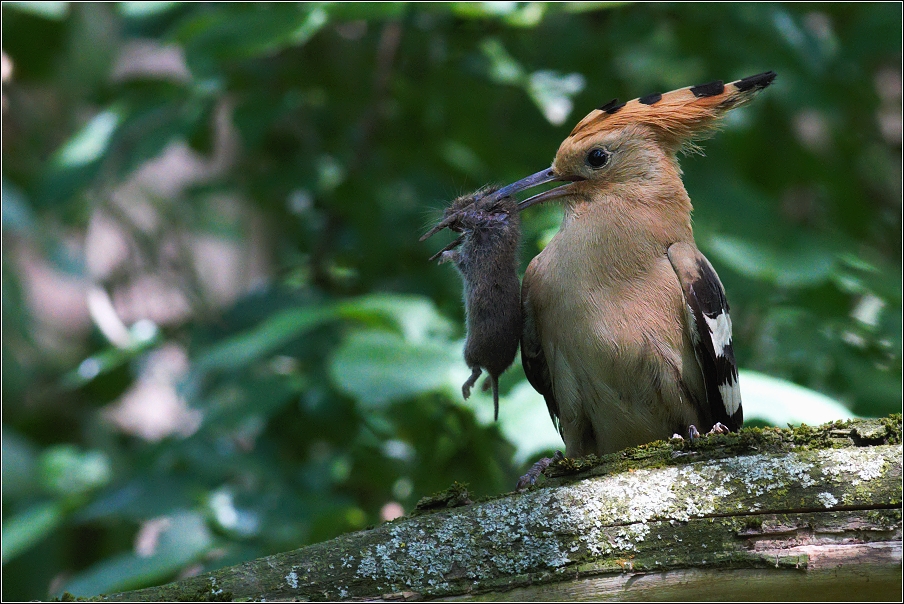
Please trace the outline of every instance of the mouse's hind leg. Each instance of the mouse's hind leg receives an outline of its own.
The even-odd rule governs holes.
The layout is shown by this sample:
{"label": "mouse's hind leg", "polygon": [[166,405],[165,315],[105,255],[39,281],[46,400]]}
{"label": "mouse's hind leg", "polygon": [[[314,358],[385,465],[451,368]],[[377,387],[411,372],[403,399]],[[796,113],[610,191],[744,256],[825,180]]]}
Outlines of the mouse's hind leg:
{"label": "mouse's hind leg", "polygon": [[474,366],[472,369],[472,373],[468,380],[463,384],[462,389],[463,396],[466,400],[470,397],[471,389],[474,385],[482,372],[480,366]]}

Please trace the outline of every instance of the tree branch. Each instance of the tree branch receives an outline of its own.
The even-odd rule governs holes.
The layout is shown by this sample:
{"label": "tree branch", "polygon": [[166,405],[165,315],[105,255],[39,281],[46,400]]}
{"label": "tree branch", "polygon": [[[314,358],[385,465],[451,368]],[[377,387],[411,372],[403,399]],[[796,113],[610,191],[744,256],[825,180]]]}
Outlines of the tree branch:
{"label": "tree branch", "polygon": [[133,601],[221,599],[312,600],[365,599],[489,599],[493,600],[638,599],[898,599],[901,587],[902,533],[902,472],[901,415],[889,418],[830,424],[816,428],[746,430],[739,434],[707,437],[696,442],[654,443],[598,459],[569,460],[552,467],[557,474],[540,487],[480,503],[405,518],[294,551],[267,557],[163,586],[112,595],[101,599]]}

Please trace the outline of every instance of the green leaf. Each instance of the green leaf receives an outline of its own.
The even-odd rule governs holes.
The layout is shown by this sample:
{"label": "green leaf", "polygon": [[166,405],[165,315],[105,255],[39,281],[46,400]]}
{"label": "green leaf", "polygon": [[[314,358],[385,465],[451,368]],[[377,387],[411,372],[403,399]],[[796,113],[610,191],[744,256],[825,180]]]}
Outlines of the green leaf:
{"label": "green leaf", "polygon": [[139,168],[149,161],[161,156],[168,145],[174,141],[188,139],[193,131],[199,128],[204,112],[199,103],[182,102],[181,99],[172,99],[152,96],[139,106],[132,107],[130,114],[120,129],[121,135],[117,137],[116,151],[123,151],[122,156],[117,153],[114,161],[110,162],[117,170],[120,175],[124,176]]}
{"label": "green leaf", "polygon": [[107,151],[118,127],[122,123],[123,117],[122,110],[115,108],[110,108],[95,115],[89,122],[55,153],[51,161],[59,169],[71,169],[82,168],[99,160]]}
{"label": "green leaf", "polygon": [[589,2],[570,2],[556,3],[552,6],[558,10],[573,13],[578,13],[595,11],[621,7],[632,4],[634,2],[618,1],[613,1],[609,2],[603,1],[591,1]]}
{"label": "green leaf", "polygon": [[128,2],[119,2],[118,5],[119,12],[124,16],[134,18],[153,17],[162,14],[180,6],[183,2],[169,1],[130,1]]}
{"label": "green leaf", "polygon": [[739,383],[741,388],[744,420],[759,420],[773,426],[784,427],[790,424],[801,424],[816,425],[837,420],[844,420],[856,417],[848,408],[839,402],[823,394],[785,380],[748,370],[741,370],[739,374]]}
{"label": "green leaf", "polygon": [[504,18],[505,23],[511,26],[518,27],[534,27],[538,25],[542,22],[547,10],[548,4],[543,2],[528,2],[520,5],[519,9],[508,14]]}
{"label": "green leaf", "polygon": [[215,345],[199,356],[194,367],[201,371],[234,369],[242,367],[265,356],[309,330],[335,317],[335,310],[330,307],[305,307],[283,311],[275,314],[254,328],[241,333]]}
{"label": "green leaf", "polygon": [[488,76],[496,83],[521,87],[525,90],[549,122],[555,125],[562,125],[570,114],[573,108],[572,98],[583,90],[586,83],[584,78],[579,72],[562,75],[555,71],[547,70],[540,70],[527,74],[522,66],[506,49],[498,38],[492,37],[482,41],[480,47],[483,54],[489,62]]}
{"label": "green leaf", "polygon": [[303,45],[328,23],[328,14],[324,8],[316,4],[291,4],[245,5],[224,7],[219,10],[197,11],[179,25],[172,37],[175,41],[184,45],[190,61],[203,60],[243,59],[272,54],[286,47]]}
{"label": "green leaf", "polygon": [[45,502],[33,506],[22,512],[4,520],[2,530],[2,564],[4,565],[11,560],[34,545],[58,527],[64,519],[64,508],[62,502]]}
{"label": "green leaf", "polygon": [[401,331],[407,341],[419,342],[439,334],[448,334],[451,330],[451,324],[439,314],[432,302],[425,298],[410,295],[372,294],[343,302],[334,306],[306,307],[278,312],[259,325],[214,346],[202,354],[194,366],[201,371],[216,369],[235,369],[261,358],[313,328],[337,318],[353,319],[370,324],[383,324],[387,321]]}
{"label": "green leaf", "polygon": [[2,213],[0,213],[3,229],[20,234],[29,234],[35,230],[36,223],[34,215],[22,190],[6,178],[2,178],[2,196],[0,196],[0,203],[2,203]]}
{"label": "green leaf", "polygon": [[501,41],[497,38],[488,38],[480,44],[481,50],[490,63],[489,75],[492,80],[500,84],[517,85],[522,85],[525,81],[526,76],[524,70],[514,57],[506,50]]}
{"label": "green leaf", "polygon": [[416,343],[438,336],[448,336],[452,331],[453,327],[450,321],[440,314],[432,300],[417,295],[375,293],[344,302],[338,306],[338,311],[344,318],[360,320],[374,326],[374,320],[387,319],[400,330],[405,340]]}
{"label": "green leaf", "polygon": [[370,330],[353,332],[349,335],[334,355],[330,364],[330,373],[333,380],[342,390],[353,396],[364,406],[382,407],[391,401],[448,388],[454,383],[451,372],[457,362],[461,362],[460,349],[456,350],[457,346],[435,340],[416,343],[408,342],[400,335],[385,331]]}
{"label": "green leaf", "polygon": [[722,261],[738,272],[751,278],[772,282],[780,286],[793,287],[810,287],[826,282],[831,278],[835,262],[833,254],[814,242],[801,240],[784,248],[774,247],[769,243],[752,242],[741,238],[724,235],[715,235],[710,238],[708,248]]}
{"label": "green leaf", "polygon": [[4,502],[14,498],[23,496],[35,490],[38,485],[36,469],[37,456],[34,445],[21,435],[3,425],[1,442],[2,448],[2,461],[3,495]]}
{"label": "green leaf", "polygon": [[58,594],[67,591],[76,596],[86,597],[104,593],[128,590],[161,583],[171,578],[180,570],[197,559],[213,546],[213,537],[201,514],[194,512],[183,512],[167,518],[167,527],[161,533],[156,547],[151,555],[143,556],[136,553],[121,554],[107,559],[78,574],[65,584]]}
{"label": "green leaf", "polygon": [[548,3],[540,2],[456,2],[448,5],[456,16],[464,18],[477,19],[500,18],[508,25],[516,27],[533,27],[541,23],[548,8]]}
{"label": "green leaf", "polygon": [[113,485],[99,494],[75,513],[73,520],[79,523],[87,523],[96,522],[104,518],[125,519],[136,522],[149,518],[171,514],[174,510],[186,508],[195,500],[196,490],[195,477],[151,474],[142,471],[137,477],[122,485]]}
{"label": "green leaf", "polygon": [[572,98],[583,90],[585,86],[585,79],[580,73],[573,73],[562,75],[554,71],[536,71],[531,74],[528,80],[527,90],[531,98],[543,113],[547,120],[554,125],[562,125],[572,112],[573,106]]}
{"label": "green leaf", "polygon": [[856,409],[862,413],[874,416],[880,416],[901,411],[901,365],[900,360],[883,370],[878,368],[875,361],[853,354],[844,356],[840,364],[840,372],[849,384],[850,390],[856,393],[858,399]]}
{"label": "green leaf", "polygon": [[42,454],[39,463],[39,468],[41,480],[46,490],[60,497],[66,498],[80,495],[103,486],[108,483],[112,475],[110,462],[106,455],[99,451],[82,451],[72,445],[59,445],[49,449]]}
{"label": "green leaf", "polygon": [[155,324],[148,320],[140,320],[133,325],[129,331],[131,338],[130,345],[124,348],[112,346],[85,359],[75,368],[62,376],[61,383],[67,389],[79,388],[91,382],[97,378],[115,371],[158,344],[160,340],[159,330]]}
{"label": "green leaf", "polygon": [[61,20],[67,18],[69,11],[69,2],[53,1],[11,1],[2,3],[4,8],[8,7],[14,9],[51,20]]}
{"label": "green leaf", "polygon": [[124,110],[118,106],[109,108],[94,116],[88,123],[57,150],[52,156],[47,169],[42,174],[42,180],[38,197],[42,201],[66,202],[82,188],[89,184],[96,176],[104,159],[111,149],[114,139],[124,120]]}

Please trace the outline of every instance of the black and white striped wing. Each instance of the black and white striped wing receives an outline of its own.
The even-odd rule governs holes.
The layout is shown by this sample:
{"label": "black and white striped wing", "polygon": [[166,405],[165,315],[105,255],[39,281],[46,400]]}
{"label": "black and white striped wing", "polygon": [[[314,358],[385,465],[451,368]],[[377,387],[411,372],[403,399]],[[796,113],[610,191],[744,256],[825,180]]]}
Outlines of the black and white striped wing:
{"label": "black and white striped wing", "polygon": [[711,264],[695,246],[685,243],[676,243],[669,248],[668,255],[682,287],[689,317],[688,326],[698,362],[702,370],[712,422],[720,422],[733,431],[737,431],[743,423],[743,416],[737,368],[732,346],[732,328],[728,305],[722,284]]}

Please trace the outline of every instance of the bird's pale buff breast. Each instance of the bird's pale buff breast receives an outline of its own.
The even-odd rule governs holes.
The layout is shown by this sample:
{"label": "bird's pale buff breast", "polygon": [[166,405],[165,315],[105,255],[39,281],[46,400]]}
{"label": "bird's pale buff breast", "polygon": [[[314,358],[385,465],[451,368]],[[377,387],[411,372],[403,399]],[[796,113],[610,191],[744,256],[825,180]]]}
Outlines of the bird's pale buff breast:
{"label": "bird's pale buff breast", "polygon": [[[534,260],[526,278],[532,279],[527,311],[533,313],[551,375],[568,455],[603,454],[664,438],[698,420],[694,407],[680,387],[681,380],[689,391],[703,393],[702,379],[685,326],[684,301],[679,282],[664,252],[637,264],[632,274],[614,278],[593,268],[585,254],[575,257],[565,252],[574,246],[558,245],[555,240]],[[543,268],[555,266],[555,274]]]}

